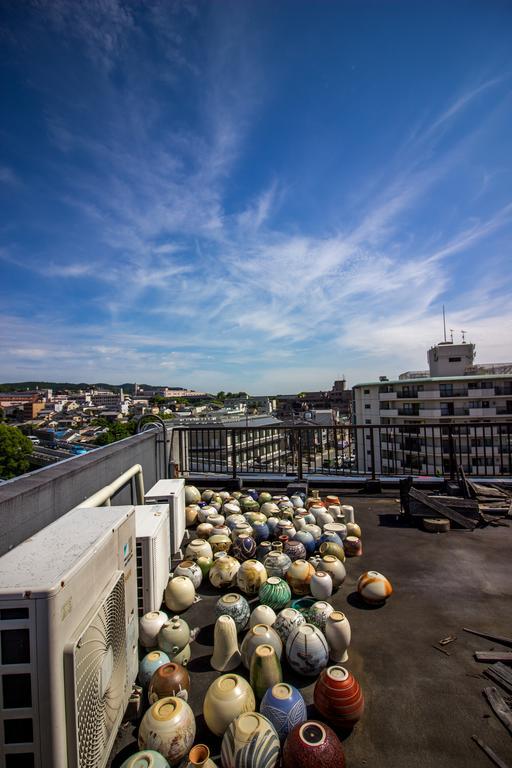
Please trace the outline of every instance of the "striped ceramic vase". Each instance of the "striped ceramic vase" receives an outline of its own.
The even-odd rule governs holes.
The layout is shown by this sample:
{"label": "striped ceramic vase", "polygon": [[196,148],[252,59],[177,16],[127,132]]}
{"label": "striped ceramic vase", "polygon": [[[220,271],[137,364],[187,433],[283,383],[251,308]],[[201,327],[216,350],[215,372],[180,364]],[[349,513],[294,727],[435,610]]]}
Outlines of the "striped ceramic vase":
{"label": "striped ceramic vase", "polygon": [[339,665],[335,665],[323,670],[316,683],[314,693],[314,704],[322,716],[336,726],[347,730],[353,727],[361,717],[364,711],[364,698],[359,684],[353,675],[345,668]]}
{"label": "striped ceramic vase", "polygon": [[223,737],[221,751],[221,760],[223,768],[274,768],[278,765],[280,753],[280,741],[274,727],[268,719],[259,713],[253,712],[241,715],[229,725]]}
{"label": "striped ceramic vase", "polygon": [[291,591],[286,581],[277,577],[269,577],[259,590],[259,599],[261,603],[269,606],[275,611],[279,611],[287,605],[291,598]]}

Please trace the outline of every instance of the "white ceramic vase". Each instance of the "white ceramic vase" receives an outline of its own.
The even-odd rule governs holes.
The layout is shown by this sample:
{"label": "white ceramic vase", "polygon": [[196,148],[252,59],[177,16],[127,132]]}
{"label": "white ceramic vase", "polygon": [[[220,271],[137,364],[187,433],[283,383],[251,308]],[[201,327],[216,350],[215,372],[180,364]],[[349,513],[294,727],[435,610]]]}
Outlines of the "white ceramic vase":
{"label": "white ceramic vase", "polygon": [[180,612],[185,610],[193,604],[195,599],[195,589],[191,580],[185,576],[172,576],[169,580],[164,595],[164,600],[168,609],[173,612]]}
{"label": "white ceramic vase", "polygon": [[276,620],[276,614],[273,609],[269,606],[263,604],[256,607],[252,612],[250,618],[250,628],[254,627],[257,624],[265,624],[269,626],[272,626]]}
{"label": "white ceramic vase", "polygon": [[166,697],[159,700],[147,710],[140,724],[138,735],[139,749],[153,749],[163,755],[173,767],[177,764],[186,756],[193,745],[196,732],[196,724],[193,712],[189,705],[183,699],[176,697]]}
{"label": "white ceramic vase", "polygon": [[142,646],[148,649],[155,648],[158,646],[158,634],[161,628],[167,621],[167,614],[162,611],[152,611],[143,615],[139,622],[139,641]]}
{"label": "white ceramic vase", "polygon": [[346,615],[339,611],[333,611],[326,620],[325,636],[329,645],[330,657],[336,663],[348,661],[348,650],[351,640],[351,627]]}
{"label": "white ceramic vase", "polygon": [[241,664],[241,655],[238,646],[237,629],[234,621],[229,615],[222,615],[216,620],[214,631],[214,650],[210,662],[212,667],[217,670],[223,672],[231,671]]}
{"label": "white ceramic vase", "polygon": [[310,589],[312,596],[319,600],[327,600],[332,595],[333,587],[333,582],[331,577],[326,571],[317,570],[313,575],[310,582]]}
{"label": "white ceramic vase", "polygon": [[203,705],[203,713],[207,727],[217,736],[222,736],[230,723],[240,715],[246,712],[254,712],[256,708],[255,696],[247,680],[233,673],[228,673],[216,679],[207,690]]}

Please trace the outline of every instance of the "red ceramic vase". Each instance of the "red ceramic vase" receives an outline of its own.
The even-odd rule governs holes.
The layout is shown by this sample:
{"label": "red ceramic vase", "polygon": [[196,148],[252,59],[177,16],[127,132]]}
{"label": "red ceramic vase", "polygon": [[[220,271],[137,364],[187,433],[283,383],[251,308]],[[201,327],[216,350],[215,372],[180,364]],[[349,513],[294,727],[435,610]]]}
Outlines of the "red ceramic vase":
{"label": "red ceramic vase", "polygon": [[342,666],[334,665],[322,670],[314,689],[314,702],[317,709],[323,717],[334,725],[345,730],[351,729],[361,717],[364,711],[364,699],[360,685],[352,674]]}
{"label": "red ceramic vase", "polygon": [[310,720],[294,727],[287,737],[283,748],[282,763],[282,768],[345,768],[345,759],[342,744],[334,732],[329,726],[314,720]]}

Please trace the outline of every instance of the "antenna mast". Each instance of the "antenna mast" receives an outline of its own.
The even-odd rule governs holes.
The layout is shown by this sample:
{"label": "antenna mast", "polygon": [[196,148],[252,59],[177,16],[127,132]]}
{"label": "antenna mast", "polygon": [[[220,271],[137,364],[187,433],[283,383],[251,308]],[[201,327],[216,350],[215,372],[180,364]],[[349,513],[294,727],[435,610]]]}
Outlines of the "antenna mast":
{"label": "antenna mast", "polygon": [[446,326],[445,311],[445,307],[443,303],[443,319],[444,337],[444,342],[446,343],[447,340],[446,335]]}

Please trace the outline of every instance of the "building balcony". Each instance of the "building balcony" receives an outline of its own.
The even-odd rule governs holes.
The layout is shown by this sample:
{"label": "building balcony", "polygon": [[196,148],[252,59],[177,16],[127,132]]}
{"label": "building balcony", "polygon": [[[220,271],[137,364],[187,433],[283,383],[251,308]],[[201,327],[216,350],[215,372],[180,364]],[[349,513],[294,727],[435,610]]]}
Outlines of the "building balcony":
{"label": "building balcony", "polygon": [[431,390],[422,390],[418,391],[418,395],[417,396],[419,400],[438,400],[440,396],[439,389],[433,389]]}
{"label": "building balcony", "polygon": [[424,419],[439,419],[441,416],[441,409],[437,409],[421,408],[419,416]]}
{"label": "building balcony", "polygon": [[382,392],[380,393],[379,394],[379,401],[383,402],[387,401],[396,400],[397,398],[397,393],[395,392]]}
{"label": "building balcony", "polygon": [[381,418],[394,418],[398,417],[398,410],[396,409],[380,409],[379,414]]}
{"label": "building balcony", "polygon": [[496,407],[490,407],[488,408],[469,408],[469,416],[473,418],[487,418],[494,417],[497,415],[496,411]]}

